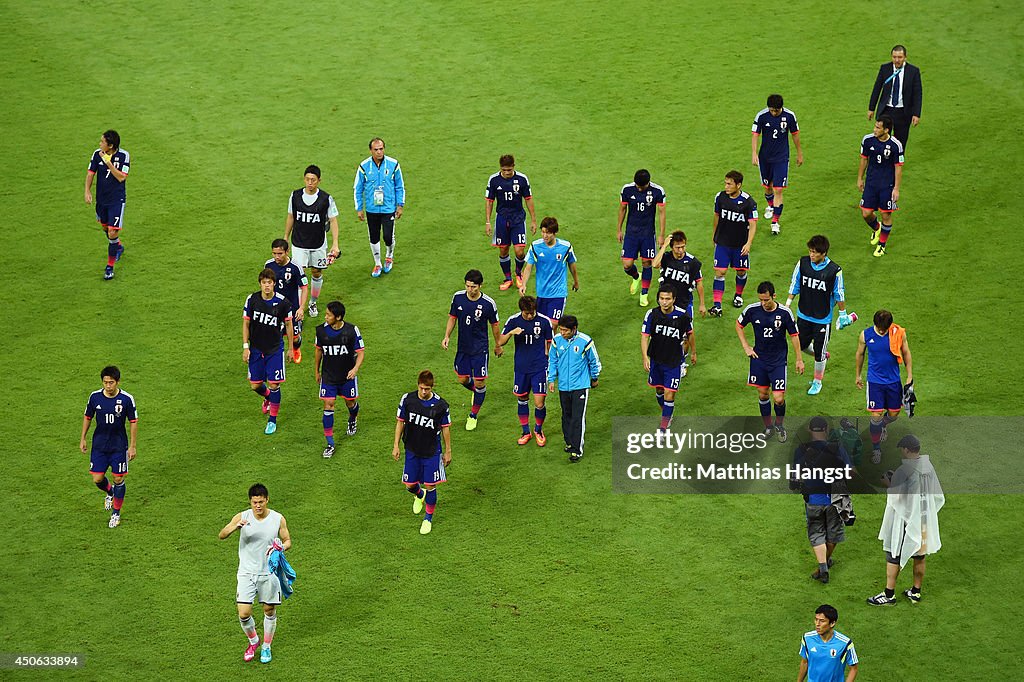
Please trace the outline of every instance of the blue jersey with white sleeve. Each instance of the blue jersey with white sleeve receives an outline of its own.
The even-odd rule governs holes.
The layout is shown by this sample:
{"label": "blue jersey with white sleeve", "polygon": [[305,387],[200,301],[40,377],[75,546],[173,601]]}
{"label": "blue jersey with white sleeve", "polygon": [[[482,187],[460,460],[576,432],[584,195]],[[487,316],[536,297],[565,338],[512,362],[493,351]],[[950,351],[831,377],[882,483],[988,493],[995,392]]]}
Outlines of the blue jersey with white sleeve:
{"label": "blue jersey with white sleeve", "polygon": [[[95,149],[89,163],[88,172],[96,175],[96,203],[102,205],[125,203],[126,199],[126,184],[127,178],[122,182],[115,178],[100,156],[100,149]],[[130,169],[130,155],[127,150],[119,149],[111,155],[111,164],[116,168],[127,175]]]}
{"label": "blue jersey with white sleeve", "polygon": [[503,178],[499,172],[490,176],[485,193],[485,198],[496,203],[496,215],[517,222],[525,220],[526,212],[523,204],[523,200],[532,196],[528,177],[516,171],[511,178]]}
{"label": "blue jersey with white sleeve", "polygon": [[536,274],[536,289],[538,298],[565,298],[568,294],[567,276],[568,272],[568,265],[577,262],[571,243],[558,238],[552,246],[548,246],[543,239],[538,239],[532,243],[526,255],[526,262],[534,267]]}
{"label": "blue jersey with white sleeve", "polygon": [[95,428],[92,439],[92,450],[99,452],[116,453],[126,451],[129,443],[126,428],[126,422],[136,422],[138,417],[135,401],[132,395],[122,390],[112,397],[108,397],[102,389],[91,393],[85,412],[85,417],[90,420],[95,420]]}
{"label": "blue jersey with white sleeve", "polygon": [[799,133],[796,116],[791,110],[784,108],[778,116],[773,116],[767,107],[756,114],[751,132],[760,136],[759,161],[766,162],[784,162],[789,160],[790,153],[789,142],[789,135]]}
{"label": "blue jersey with white sleeve", "polygon": [[300,289],[308,286],[308,280],[302,268],[292,261],[282,266],[273,259],[268,259],[264,266],[273,270],[277,278],[276,285],[276,291],[286,298],[291,304],[293,310],[299,310],[300,294]]}
{"label": "blue jersey with white sleeve", "polygon": [[488,336],[489,325],[498,323],[498,316],[496,304],[489,296],[482,294],[475,300],[470,299],[465,290],[454,293],[449,314],[456,319],[458,332],[457,351],[467,355],[487,355],[489,347]]}
{"label": "blue jersey with white sleeve", "polygon": [[872,134],[864,135],[861,148],[861,156],[867,159],[866,185],[877,187],[895,187],[895,168],[904,164],[904,154],[902,142],[893,137],[883,142]]}
{"label": "blue jersey with white sleeve", "polygon": [[620,197],[621,205],[627,206],[626,231],[635,234],[655,234],[655,216],[657,207],[663,207],[666,202],[666,196],[663,188],[656,184],[650,182],[644,190],[639,189],[635,183],[630,183],[623,186]]}
{"label": "blue jersey with white sleeve", "polygon": [[520,312],[507,319],[502,330],[502,334],[507,334],[518,328],[524,331],[513,337],[515,346],[514,371],[518,373],[546,372],[548,359],[547,355],[549,346],[553,338],[552,320],[541,314],[536,314],[531,320],[526,320]]}
{"label": "blue jersey with white sleeve", "polygon": [[803,635],[799,655],[808,662],[807,679],[811,682],[843,682],[844,678],[845,667],[857,665],[858,659],[852,640],[838,631],[833,630],[831,638],[827,641],[823,640],[817,632],[812,630]]}
{"label": "blue jersey with white sleeve", "polygon": [[789,336],[797,336],[798,332],[795,319],[790,309],[782,305],[777,305],[773,311],[766,311],[760,303],[753,303],[744,309],[737,320],[741,327],[752,326],[754,333],[754,351],[765,366],[772,367],[786,364],[788,358]]}

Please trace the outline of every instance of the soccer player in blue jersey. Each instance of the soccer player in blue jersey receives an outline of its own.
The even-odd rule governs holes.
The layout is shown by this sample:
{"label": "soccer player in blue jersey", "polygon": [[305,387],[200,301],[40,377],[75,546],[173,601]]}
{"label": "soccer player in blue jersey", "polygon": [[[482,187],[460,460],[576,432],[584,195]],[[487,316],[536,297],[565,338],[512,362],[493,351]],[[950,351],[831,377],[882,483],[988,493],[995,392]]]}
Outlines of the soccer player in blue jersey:
{"label": "soccer player in blue jersey", "polygon": [[499,341],[500,335],[496,303],[481,291],[483,276],[479,270],[471,269],[465,275],[465,290],[457,292],[453,295],[444,336],[440,344],[443,349],[448,350],[451,335],[457,324],[459,329],[454,369],[458,382],[473,393],[473,402],[466,424],[466,430],[476,430],[479,412],[486,396],[486,381],[488,365],[488,345],[487,328],[489,324],[496,343],[495,354],[498,358],[504,353]]}
{"label": "soccer player in blue jersey", "polygon": [[294,337],[292,350],[293,362],[298,365],[302,360],[301,348],[303,321],[308,295],[308,280],[302,267],[290,260],[288,252],[289,245],[287,240],[278,238],[272,242],[272,258],[266,261],[265,267],[271,269],[277,277],[276,290],[288,300],[292,307]]}
{"label": "soccer player in blue jersey", "polygon": [[[134,396],[118,388],[121,376],[118,366],[106,366],[101,372],[102,390],[95,391],[90,395],[84,415],[80,441],[80,451],[85,454],[88,450],[86,437],[91,424],[95,418],[96,424],[92,439],[90,459],[90,472],[97,487],[105,494],[104,509],[112,512],[107,526],[114,528],[119,525],[126,487],[124,479],[128,472],[128,462],[135,459],[137,439],[137,410]],[[107,478],[106,472],[109,467],[114,479],[113,486]],[[126,435],[126,422],[131,424]]]}
{"label": "soccer player in blue jersey", "polygon": [[[803,165],[803,155],[796,116],[793,112],[783,106],[783,97],[779,94],[772,94],[767,99],[767,106],[756,114],[752,128],[752,163],[759,168],[766,201],[765,217],[772,220],[771,235],[780,235],[780,218],[783,211],[783,193],[788,184],[789,160],[790,156],[789,135],[791,135],[797,151],[797,165]],[[758,145],[760,139],[760,152]]]}
{"label": "soccer player in blue jersey", "polygon": [[809,396],[820,393],[827,359],[830,355],[827,351],[834,307],[838,307],[840,313],[837,326],[841,328],[852,323],[852,319],[845,311],[845,289],[842,268],[827,256],[831,242],[823,235],[815,235],[807,242],[808,256],[801,257],[794,269],[785,306],[790,309],[794,297],[799,297],[797,317],[801,348],[807,350],[813,343],[815,358],[813,379],[808,390]]}
{"label": "soccer player in blue jersey", "polygon": [[[430,370],[423,370],[418,375],[417,390],[404,394],[399,403],[392,456],[396,462],[401,456],[400,442],[404,443],[405,463],[402,481],[410,493],[414,495],[413,514],[425,513],[420,529],[421,534],[430,534],[432,527],[432,519],[437,503],[436,485],[446,481],[445,467],[451,464],[452,454],[450,431],[451,418],[448,402],[433,392],[434,378]],[[442,439],[445,447],[442,452]]]}
{"label": "soccer player in blue jersey", "polygon": [[863,363],[866,351],[868,359],[867,385],[866,389],[867,409],[871,416],[869,428],[872,445],[872,462],[878,465],[881,461],[881,442],[887,438],[887,425],[896,420],[902,408],[904,389],[901,379],[900,363],[905,364],[907,385],[913,385],[912,359],[905,329],[894,323],[892,313],[884,308],[875,313],[872,326],[863,330],[859,337],[855,360],[856,372],[855,383],[858,388],[866,388],[862,378]]}
{"label": "soccer player in blue jersey", "polygon": [[[530,184],[528,178],[515,170],[514,155],[506,154],[499,158],[500,172],[490,175],[485,192],[485,234],[489,237],[493,236],[493,245],[499,249],[499,263],[505,278],[499,288],[503,291],[509,289],[513,284],[511,264],[509,249],[513,247],[516,260],[515,271],[517,283],[521,284],[526,244],[525,212],[523,207],[524,199],[531,218],[531,234],[536,234],[537,222]],[[491,216],[495,203],[497,204],[494,227],[492,231]]]}
{"label": "soccer player in blue jersey", "polygon": [[248,364],[248,378],[253,391],[263,398],[262,412],[269,415],[265,433],[271,436],[276,430],[281,398],[280,386],[286,379],[285,368],[286,360],[293,361],[293,354],[284,352],[284,334],[287,333],[288,347],[294,347],[294,340],[291,305],[285,297],[275,291],[276,276],[271,268],[264,268],[258,275],[260,290],[247,297],[243,312],[242,338],[243,342],[242,360]]}
{"label": "soccer player in blue jersey", "polygon": [[675,289],[664,283],[658,290],[658,307],[647,312],[642,323],[640,345],[644,368],[649,372],[648,385],[655,389],[657,401],[662,410],[660,430],[668,431],[674,412],[674,399],[678,390],[680,380],[685,374],[684,361],[689,351],[691,363],[696,363],[696,354],[693,342],[691,319],[684,309],[676,306]]}
{"label": "soccer player in blue jersey", "polygon": [[724,190],[716,194],[713,218],[714,266],[713,305],[709,312],[712,316],[722,317],[722,301],[725,290],[725,277],[730,266],[736,271],[733,306],[739,308],[743,306],[742,294],[747,280],[749,265],[749,256],[756,232],[758,216],[756,201],[742,190],[743,174],[736,170],[731,170],[725,175]]}
{"label": "soccer player in blue jersey", "polygon": [[333,434],[335,400],[340,395],[344,400],[349,412],[346,435],[353,436],[357,433],[357,419],[359,410],[357,374],[365,358],[363,341],[358,327],[344,321],[346,308],[339,300],[328,303],[324,324],[316,327],[315,378],[320,387],[320,398],[323,402],[323,428],[327,446],[322,454],[324,458],[331,458],[336,450]]}
{"label": "soccer player in blue jersey", "polygon": [[839,617],[837,610],[831,605],[823,604],[815,611],[814,630],[804,633],[799,652],[801,659],[797,682],[821,682],[843,682],[845,669],[849,667],[845,682],[853,682],[857,675],[859,661],[852,640],[847,636],[833,629]]}
{"label": "soccer player in blue jersey", "polygon": [[[795,318],[789,309],[778,304],[775,298],[775,289],[772,282],[764,281],[757,286],[759,303],[749,305],[743,310],[736,323],[736,332],[746,355],[750,358],[748,385],[758,388],[759,410],[764,423],[766,437],[772,434],[773,428],[777,433],[779,442],[785,442],[788,436],[784,424],[788,353],[786,335],[790,337],[796,357],[795,367],[798,373],[803,374],[804,367]],[[754,334],[753,348],[748,344],[744,330],[747,325],[752,325]],[[775,417],[774,426],[772,420],[772,402],[774,402]]]}
{"label": "soccer player in blue jersey", "polygon": [[513,392],[517,400],[517,410],[522,433],[518,441],[519,446],[527,444],[533,436],[529,424],[529,394],[533,392],[536,442],[542,448],[546,443],[546,437],[543,432],[543,425],[546,415],[547,372],[548,354],[553,338],[552,320],[537,311],[538,300],[531,296],[522,296],[519,301],[519,313],[507,319],[497,343],[504,346],[511,338],[515,339]]}
{"label": "soccer player in blue jersey", "polygon": [[883,115],[876,120],[872,134],[865,135],[862,141],[857,183],[862,195],[860,204],[863,218],[872,231],[870,243],[876,246],[873,257],[884,256],[892,227],[892,213],[896,211],[902,177],[904,154],[902,142],[891,136],[893,122],[891,116]]}
{"label": "soccer player in blue jersey", "polygon": [[564,313],[567,297],[567,272],[572,274],[573,281],[572,290],[579,291],[579,280],[576,265],[576,257],[570,242],[557,238],[559,226],[556,218],[548,216],[541,221],[541,232],[542,238],[533,242],[526,255],[526,264],[519,289],[521,295],[525,296],[530,275],[536,268],[537,278],[537,311],[550,319],[553,327]]}
{"label": "soccer player in blue jersey", "polygon": [[130,156],[128,151],[120,148],[120,136],[115,130],[108,130],[101,135],[98,149],[93,152],[87,171],[84,190],[84,199],[87,204],[93,203],[92,186],[95,177],[97,187],[96,196],[96,219],[100,223],[108,241],[108,255],[104,275],[105,281],[114,278],[114,264],[121,258],[124,248],[120,240],[120,234],[123,224],[126,196],[125,184],[130,168]]}
{"label": "soccer player in blue jersey", "polygon": [[[649,171],[644,168],[635,172],[633,183],[624,185],[621,191],[617,225],[617,241],[622,244],[621,257],[624,270],[631,278],[630,295],[640,292],[640,305],[646,308],[649,304],[648,292],[652,278],[652,262],[658,249],[664,240],[666,230],[665,193],[662,187],[652,183]],[[637,258],[641,260],[643,270],[641,274],[634,265]],[[654,227],[657,213],[659,231],[657,235]],[[626,218],[626,229],[623,233],[623,222]]]}

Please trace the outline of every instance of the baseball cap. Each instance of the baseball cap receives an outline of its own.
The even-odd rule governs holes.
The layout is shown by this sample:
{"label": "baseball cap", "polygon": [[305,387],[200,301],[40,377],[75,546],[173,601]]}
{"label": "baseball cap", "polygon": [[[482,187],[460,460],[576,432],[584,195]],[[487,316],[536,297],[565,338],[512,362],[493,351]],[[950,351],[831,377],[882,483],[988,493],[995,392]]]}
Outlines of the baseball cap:
{"label": "baseball cap", "polygon": [[808,429],[813,432],[823,432],[828,430],[828,422],[823,416],[816,416],[810,419]]}
{"label": "baseball cap", "polygon": [[900,448],[905,448],[916,451],[920,449],[920,442],[918,438],[911,434],[907,434],[898,442],[897,447]]}

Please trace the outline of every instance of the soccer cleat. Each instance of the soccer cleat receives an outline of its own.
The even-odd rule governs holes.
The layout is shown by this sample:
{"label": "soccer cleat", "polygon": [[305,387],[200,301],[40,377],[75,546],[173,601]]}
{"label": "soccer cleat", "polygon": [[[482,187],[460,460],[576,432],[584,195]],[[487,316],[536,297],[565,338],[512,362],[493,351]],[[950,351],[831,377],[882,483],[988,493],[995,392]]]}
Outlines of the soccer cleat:
{"label": "soccer cleat", "polygon": [[886,248],[884,244],[879,244],[875,249],[873,255],[875,258],[884,256],[886,252]]}
{"label": "soccer cleat", "polygon": [[788,439],[788,433],[784,427],[780,425],[776,426],[777,436],[779,443],[785,443]]}
{"label": "soccer cleat", "polygon": [[765,209],[764,214],[764,218],[766,219],[770,219],[772,218],[774,214],[774,210],[773,206],[768,205]]}
{"label": "soccer cleat", "polygon": [[781,234],[780,224],[777,222],[772,222],[771,227],[771,233],[773,236],[777,236]]}
{"label": "soccer cleat", "polygon": [[639,291],[641,285],[641,281],[639,277],[633,279],[630,285],[629,291],[631,295],[636,295]]}
{"label": "soccer cleat", "polygon": [[808,395],[816,395],[820,393],[822,387],[822,383],[819,379],[815,379],[810,382],[810,386],[807,392]]}
{"label": "soccer cleat", "polygon": [[517,444],[521,446],[526,444],[533,438],[533,434],[529,432],[522,435],[518,438]]}
{"label": "soccer cleat", "polygon": [[734,297],[732,304],[734,308],[739,308],[743,307],[743,300],[741,295],[737,294]]}
{"label": "soccer cleat", "polygon": [[432,528],[432,521],[424,519],[421,524],[420,531],[419,531],[421,535],[426,535],[430,533]]}
{"label": "soccer cleat", "polygon": [[881,463],[881,458],[882,458],[880,449],[874,449],[872,453],[871,462],[876,465]]}
{"label": "soccer cleat", "polygon": [[265,435],[271,435],[276,432],[277,426],[276,422],[268,422],[265,428]]}
{"label": "soccer cleat", "polygon": [[272,661],[272,657],[271,648],[269,644],[264,644],[261,648],[260,657],[260,662],[264,664],[268,663]]}
{"label": "soccer cleat", "polygon": [[111,511],[112,507],[113,496],[110,494],[106,494],[104,501],[104,511]]}
{"label": "soccer cleat", "polygon": [[383,270],[382,270],[384,274],[390,273],[393,268],[394,264],[394,259],[389,257],[384,260]]}
{"label": "soccer cleat", "polygon": [[572,446],[567,443],[566,443],[563,449],[565,453],[571,453],[572,451]]}
{"label": "soccer cleat", "polygon": [[111,514],[110,519],[108,525],[109,528],[114,528],[120,525],[120,513],[115,511],[115,512]]}
{"label": "soccer cleat", "polygon": [[478,421],[477,417],[470,415],[467,419],[465,427],[467,431],[472,431],[476,429]]}
{"label": "soccer cleat", "polygon": [[115,262],[119,262],[124,252],[124,248],[123,244],[119,244],[115,255]]}
{"label": "soccer cleat", "polygon": [[723,313],[722,309],[720,305],[714,305],[708,310],[708,314],[714,317],[722,317]]}
{"label": "soccer cleat", "polygon": [[316,300],[310,300],[308,304],[308,313],[310,317],[315,318],[319,316],[319,312]]}
{"label": "soccer cleat", "polygon": [[578,453],[572,452],[574,453],[570,453],[569,458],[568,457],[570,463],[578,463],[583,457],[582,453]]}
{"label": "soccer cleat", "polygon": [[293,348],[293,360],[294,364],[300,364],[302,359],[302,354],[300,348]]}
{"label": "soccer cleat", "polygon": [[878,245],[880,241],[881,227],[872,229],[872,235],[869,241],[871,245]]}
{"label": "soccer cleat", "polygon": [[505,291],[513,286],[513,279],[505,279],[499,286],[500,291]]}
{"label": "soccer cleat", "polygon": [[515,277],[515,283],[517,288],[519,288],[523,286],[523,280],[521,275],[517,274]]}
{"label": "soccer cleat", "polygon": [[261,408],[261,412],[268,415],[270,407],[270,403],[269,399],[264,398]]}
{"label": "soccer cleat", "polygon": [[773,427],[775,426],[769,426],[767,427],[766,427],[763,434],[766,439],[770,438],[774,433],[775,428]]}
{"label": "soccer cleat", "polygon": [[335,452],[335,446],[329,445],[322,451],[322,458],[328,459],[332,457]]}
{"label": "soccer cleat", "polygon": [[252,661],[255,657],[256,652],[260,647],[259,643],[254,644],[250,644],[247,648],[243,655],[243,661],[248,662]]}
{"label": "soccer cleat", "polygon": [[823,584],[828,584],[830,579],[830,575],[828,571],[825,571],[823,574],[820,570],[816,570],[812,575],[811,573],[811,578],[820,582]]}
{"label": "soccer cleat", "polygon": [[913,605],[921,602],[921,596],[920,592],[915,593],[910,589],[908,589],[903,592],[903,594]]}
{"label": "soccer cleat", "polygon": [[874,596],[866,599],[867,604],[877,606],[890,606],[896,603],[895,597],[887,597],[884,591]]}
{"label": "soccer cleat", "polygon": [[382,273],[382,267],[376,264],[371,272],[371,277],[375,278],[379,278]]}
{"label": "soccer cleat", "polygon": [[649,293],[644,293],[640,295],[639,302],[640,307],[645,307],[645,308],[649,306]]}
{"label": "soccer cleat", "polygon": [[347,426],[346,433],[347,436],[352,436],[356,435],[357,431],[357,421],[349,421]]}
{"label": "soccer cleat", "polygon": [[535,432],[536,439],[536,443],[538,447],[544,447],[546,444],[546,437],[541,431]]}
{"label": "soccer cleat", "polygon": [[106,266],[104,271],[103,280],[110,280],[114,278],[114,270],[112,266]]}
{"label": "soccer cleat", "polygon": [[425,503],[425,493],[422,495],[415,495],[412,507],[412,510],[414,514],[418,515],[422,513],[424,509]]}

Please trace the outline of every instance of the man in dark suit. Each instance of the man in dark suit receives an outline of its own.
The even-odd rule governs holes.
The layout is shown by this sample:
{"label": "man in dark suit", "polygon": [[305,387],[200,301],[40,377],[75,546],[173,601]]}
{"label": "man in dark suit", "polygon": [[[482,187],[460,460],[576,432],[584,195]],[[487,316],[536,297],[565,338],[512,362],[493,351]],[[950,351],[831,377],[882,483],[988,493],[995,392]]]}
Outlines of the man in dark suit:
{"label": "man in dark suit", "polygon": [[900,141],[906,150],[911,125],[916,127],[920,121],[922,102],[922,89],[920,71],[917,67],[906,62],[906,48],[902,45],[895,45],[891,51],[892,61],[880,67],[870,98],[867,118],[871,121],[877,109],[878,115],[889,114],[894,122],[893,136]]}

